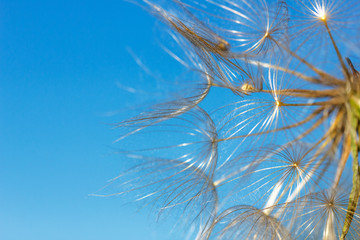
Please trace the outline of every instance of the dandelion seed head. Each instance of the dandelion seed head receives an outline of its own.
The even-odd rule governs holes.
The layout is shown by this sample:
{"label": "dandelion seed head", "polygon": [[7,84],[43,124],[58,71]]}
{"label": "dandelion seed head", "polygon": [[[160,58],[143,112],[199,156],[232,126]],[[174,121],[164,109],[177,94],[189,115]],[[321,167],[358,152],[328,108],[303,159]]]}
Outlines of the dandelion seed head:
{"label": "dandelion seed head", "polygon": [[[127,192],[140,192],[138,200],[146,200],[162,212],[175,208],[182,208],[195,219],[203,220],[197,238],[201,240],[216,237],[222,239],[337,239],[344,230],[355,239],[359,239],[360,219],[355,205],[349,207],[349,192],[342,196],[339,191],[324,191],[333,181],[332,188],[336,188],[344,177],[343,170],[347,167],[352,153],[352,132],[358,142],[360,125],[360,99],[359,74],[345,54],[335,30],[340,29],[342,16],[348,21],[347,14],[338,9],[351,9],[352,3],[344,7],[335,0],[296,0],[302,8],[295,7],[291,1],[243,0],[170,0],[157,6],[156,0],[142,0],[151,10],[158,17],[174,31],[174,39],[184,49],[186,57],[181,59],[170,47],[167,52],[190,71],[200,75],[202,80],[195,91],[121,124],[121,128],[128,127],[125,140],[138,139],[134,136],[144,136],[147,141],[155,133],[160,140],[144,142],[152,146],[147,148],[138,147],[140,141],[133,141],[135,149],[126,149],[132,158],[144,162],[133,169],[140,176],[123,184]],[[232,96],[228,99],[217,96],[216,100],[229,101],[214,111],[214,105],[207,107],[205,101],[212,98],[210,88],[228,91]],[[326,34],[332,53],[316,41],[310,41],[319,34]],[[334,70],[321,62],[328,59],[322,52],[328,52],[338,62]],[[301,16],[297,19],[287,7],[295,9]],[[337,165],[336,177],[332,172],[333,165]],[[352,125],[352,116],[356,121],[356,129]],[[326,132],[318,134],[323,126]],[[130,151],[139,151],[138,156]],[[323,59],[318,61],[312,55]],[[293,24],[294,19],[300,24]]]}

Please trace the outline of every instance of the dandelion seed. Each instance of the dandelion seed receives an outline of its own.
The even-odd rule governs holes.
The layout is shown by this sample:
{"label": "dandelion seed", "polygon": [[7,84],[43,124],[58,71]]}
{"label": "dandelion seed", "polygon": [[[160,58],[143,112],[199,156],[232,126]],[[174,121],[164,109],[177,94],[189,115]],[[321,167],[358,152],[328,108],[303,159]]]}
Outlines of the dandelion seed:
{"label": "dandelion seed", "polygon": [[255,208],[251,206],[240,205],[224,210],[226,211],[222,212],[216,220],[212,229],[211,236],[217,239],[242,239],[246,240],[255,239],[262,239],[260,240],[271,239],[276,240],[287,239],[292,240],[290,233],[274,218],[266,214],[260,209]]}
{"label": "dandelion seed", "polygon": [[[296,212],[294,215],[294,227],[297,239],[337,239],[341,239],[343,225],[346,220],[348,192],[347,193],[339,188],[336,189],[326,190],[319,192],[312,193],[298,200],[294,208],[290,207]],[[352,226],[346,239],[359,239],[360,235],[359,228],[360,221],[359,214],[355,213],[355,214]]]}
{"label": "dandelion seed", "polygon": [[249,91],[253,91],[254,89],[254,88],[251,84],[247,83],[244,83],[241,87],[242,90],[246,92]]}

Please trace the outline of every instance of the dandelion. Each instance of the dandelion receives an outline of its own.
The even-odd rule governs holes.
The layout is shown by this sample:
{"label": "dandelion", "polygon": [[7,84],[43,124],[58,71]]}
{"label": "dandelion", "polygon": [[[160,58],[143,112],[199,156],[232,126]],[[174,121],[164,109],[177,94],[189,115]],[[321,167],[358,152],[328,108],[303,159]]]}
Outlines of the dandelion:
{"label": "dandelion", "polygon": [[[123,157],[134,161],[134,166],[111,181],[105,189],[112,189],[112,193],[100,195],[107,196],[135,193],[135,200],[148,202],[144,206],[152,206],[161,215],[168,211],[176,211],[182,221],[196,231],[189,234],[196,239],[360,239],[359,211],[360,173],[358,157],[360,149],[360,75],[357,62],[360,6],[357,1],[311,0],[282,1],[218,0],[190,1],[186,0],[140,0],[136,2],[155,16],[169,28],[171,39],[178,45],[179,49],[163,48],[171,57],[199,77],[189,89],[189,94],[156,106],[151,110],[117,124],[118,128],[124,131],[118,140],[118,144],[125,144],[125,149],[119,151]],[[183,52],[182,57],[176,53],[180,48]],[[115,185],[122,190],[113,190]],[[353,52],[349,46],[356,46]],[[220,102],[227,103],[216,106]]]}

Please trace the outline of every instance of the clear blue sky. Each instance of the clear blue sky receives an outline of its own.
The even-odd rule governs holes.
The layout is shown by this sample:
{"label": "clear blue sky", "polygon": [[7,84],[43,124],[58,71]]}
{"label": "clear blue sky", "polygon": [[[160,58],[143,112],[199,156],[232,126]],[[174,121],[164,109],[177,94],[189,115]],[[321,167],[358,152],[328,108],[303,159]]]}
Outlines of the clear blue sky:
{"label": "clear blue sky", "polygon": [[[115,146],[111,143],[118,137],[118,132],[110,127],[108,123],[118,122],[132,112],[131,106],[144,103],[152,98],[151,85],[144,85],[147,78],[133,59],[126,48],[131,48],[136,55],[147,60],[152,59],[152,45],[154,45],[154,18],[136,6],[123,1],[63,0],[0,0],[0,189],[0,240],[55,240],[146,239],[169,239],[169,226],[153,224],[153,216],[148,216],[146,212],[137,213],[133,206],[129,207],[119,198],[104,198],[87,196],[103,186],[107,180],[119,173],[122,163],[118,156],[113,154]],[[144,93],[140,98],[133,92],[132,88]]]}
{"label": "clear blue sky", "polygon": [[[148,240],[183,239],[183,235],[177,233],[170,235],[172,223],[168,222],[159,225],[154,222],[155,217],[146,211],[136,212],[135,205],[123,205],[133,199],[114,197],[105,198],[89,196],[105,185],[107,181],[120,173],[126,163],[120,155],[114,153],[121,145],[112,143],[119,137],[120,129],[112,129],[112,124],[132,116],[140,109],[169,96],[172,90],[176,90],[176,84],[186,72],[158,46],[158,41],[166,38],[164,31],[156,29],[162,25],[138,6],[121,0],[60,0],[0,0],[0,240]],[[210,106],[229,104],[228,98],[217,96],[213,102],[208,102]],[[170,83],[165,86],[162,81]]]}

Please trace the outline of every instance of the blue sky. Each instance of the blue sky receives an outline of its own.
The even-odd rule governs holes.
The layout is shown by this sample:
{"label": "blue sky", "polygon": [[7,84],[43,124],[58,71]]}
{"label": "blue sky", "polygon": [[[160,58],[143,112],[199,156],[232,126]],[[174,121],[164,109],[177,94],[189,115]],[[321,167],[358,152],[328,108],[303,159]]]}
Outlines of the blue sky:
{"label": "blue sky", "polygon": [[[121,159],[114,152],[113,141],[118,137],[118,132],[108,125],[119,121],[134,112],[131,106],[140,105],[153,97],[150,90],[156,85],[145,81],[146,77],[130,54],[131,50],[138,56],[145,59],[152,59],[152,47],[154,43],[154,19],[137,6],[121,1],[23,0],[0,0],[0,199],[0,239],[6,240],[91,239],[169,239],[169,227],[164,224],[159,227],[153,223],[153,217],[145,212],[136,213],[136,207],[124,205],[128,199],[92,197],[88,195],[99,189],[111,178],[117,175],[122,167]],[[141,98],[133,90],[147,89]]]}
{"label": "blue sky", "polygon": [[[184,86],[197,86],[196,75],[184,69],[159,46],[159,40],[172,48],[172,43],[166,42],[169,38],[155,19],[138,6],[122,0],[76,0],[0,0],[0,191],[0,240],[7,240],[76,240],[141,240],[184,239],[183,235],[171,230],[174,223],[166,221],[159,225],[153,221],[156,217],[145,210],[137,213],[135,204],[126,204],[133,199],[118,197],[96,197],[91,195],[104,186],[108,180],[118,175],[129,162],[116,152],[118,148],[127,149],[123,143],[114,143],[121,133],[120,129],[113,128],[114,124],[131,116],[153,104],[170,98],[174,92],[185,95]],[[212,97],[205,103],[211,109],[240,100],[238,96],[219,89],[211,91]],[[146,138],[141,147],[153,143]]]}

